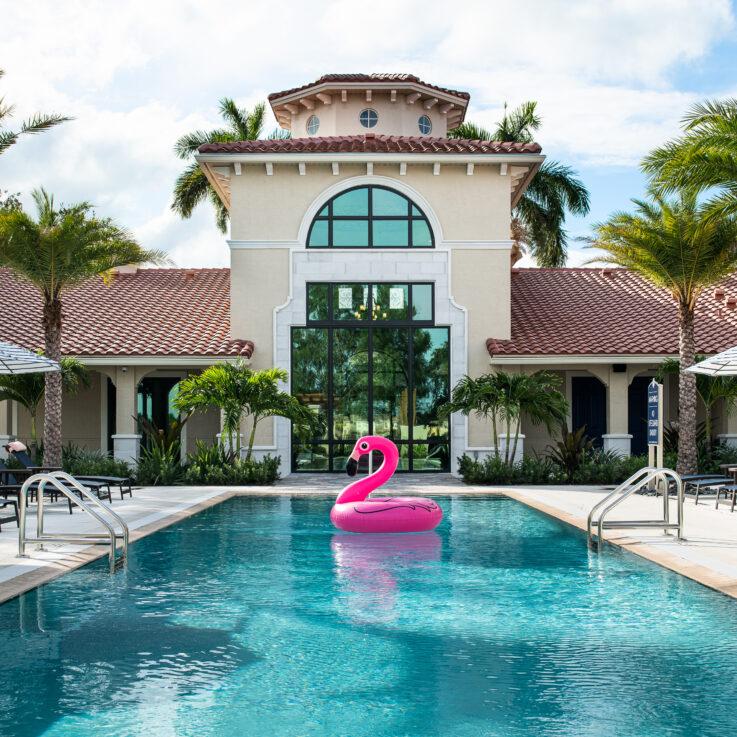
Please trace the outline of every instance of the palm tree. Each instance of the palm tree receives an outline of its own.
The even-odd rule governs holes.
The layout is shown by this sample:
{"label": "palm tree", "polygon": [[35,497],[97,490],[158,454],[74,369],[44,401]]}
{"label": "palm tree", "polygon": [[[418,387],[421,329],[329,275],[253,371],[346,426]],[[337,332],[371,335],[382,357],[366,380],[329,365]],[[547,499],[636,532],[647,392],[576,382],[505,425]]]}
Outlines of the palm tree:
{"label": "palm tree", "polygon": [[[557,375],[542,371],[534,375],[496,371],[474,379],[465,375],[454,387],[450,401],[438,409],[441,418],[453,412],[460,412],[467,416],[472,413],[492,422],[494,448],[496,459],[500,458],[497,421],[503,422],[506,430],[506,436],[504,463],[508,465],[514,464],[523,415],[527,416],[534,425],[545,424],[548,432],[552,433],[553,423],[563,422],[567,414],[568,404],[563,394],[555,388],[563,381]],[[514,441],[510,452],[510,439],[514,429]]]}
{"label": "palm tree", "polygon": [[278,383],[287,381],[288,372],[276,368],[254,371],[241,359],[233,363],[221,362],[208,367],[201,374],[189,377],[179,383],[174,405],[180,411],[188,414],[196,410],[203,411],[212,406],[218,407],[223,412],[223,429],[229,440],[229,447],[233,449],[233,436],[236,435],[236,457],[240,457],[241,446],[239,429],[243,416],[252,418],[252,427],[247,450],[246,461],[251,459],[257,424],[266,417],[281,416],[293,421],[296,432],[318,436],[322,429],[322,419],[308,407],[301,404],[297,398],[286,392],[280,391]]}
{"label": "palm tree", "polygon": [[[47,115],[37,113],[31,118],[22,122],[19,130],[13,131],[5,129],[5,124],[13,116],[14,105],[4,105],[4,97],[0,97],[0,155],[17,142],[21,134],[36,134],[49,129],[63,122],[72,120],[72,118],[55,114]],[[0,79],[5,75],[4,71],[0,68]]]}
{"label": "palm tree", "polygon": [[[59,361],[61,357],[62,299],[68,290],[99,274],[107,279],[113,268],[126,265],[166,261],[163,252],[143,250],[129,232],[109,218],[100,218],[95,215],[90,204],[85,202],[56,208],[53,197],[41,188],[32,192],[37,211],[36,221],[21,209],[0,212],[0,267],[10,268],[23,280],[34,286],[41,293],[45,349],[46,357]],[[61,399],[62,379],[57,371],[47,377],[45,391],[44,424],[44,449],[48,466],[61,466]]]}
{"label": "palm tree", "polygon": [[653,184],[662,195],[682,190],[694,195],[714,189],[715,193],[708,201],[709,212],[716,217],[737,215],[737,99],[728,99],[723,101],[708,101],[692,106],[683,119],[684,135],[651,152],[642,162],[642,168],[651,177]]}
{"label": "palm tree", "polygon": [[698,299],[707,288],[723,279],[737,267],[737,218],[711,218],[706,206],[698,204],[694,196],[686,195],[671,201],[654,194],[651,201],[634,200],[636,213],[617,212],[608,221],[594,226],[594,234],[589,247],[601,249],[607,254],[598,260],[626,267],[650,282],[668,291],[678,306],[680,375],[679,380],[679,444],[677,470],[681,474],[692,474],[697,472],[696,421],[696,376],[684,370],[695,363],[694,312]]}
{"label": "palm tree", "polygon": [[[39,406],[44,397],[46,381],[46,373],[38,373],[0,375],[0,400],[15,401],[26,409],[30,415],[30,447],[32,456],[36,456],[38,444],[37,439],[37,418]],[[61,379],[63,390],[71,395],[76,394],[81,387],[90,387],[89,373],[84,364],[75,358],[64,356],[61,360]]]}
{"label": "palm tree", "polygon": [[[705,446],[707,459],[712,460],[712,423],[714,406],[721,399],[725,400],[725,410],[728,415],[737,407],[737,376],[714,376],[703,374],[696,374],[696,392],[704,407],[705,417],[704,427],[705,431]],[[659,366],[656,379],[660,382],[667,375],[680,375],[680,362],[676,359],[670,358],[663,361]],[[706,355],[696,355],[694,359],[696,364],[706,359]]]}
{"label": "palm tree", "polygon": [[[529,246],[532,254],[539,266],[556,267],[565,266],[568,240],[564,227],[566,211],[583,216],[588,214],[590,207],[588,191],[573,169],[555,161],[545,161],[532,180],[513,211],[512,233],[518,250],[521,237]],[[508,113],[506,103],[502,120],[498,122],[495,130],[491,132],[473,123],[465,123],[447,133],[452,138],[528,143],[534,141],[534,132],[540,128],[542,121],[536,112],[537,102],[525,102]]]}
{"label": "palm tree", "polygon": [[[180,159],[191,160],[201,145],[208,143],[233,142],[259,139],[263,132],[265,113],[265,103],[259,103],[249,112],[247,108],[239,108],[232,99],[226,97],[219,100],[219,111],[227,126],[209,131],[198,130],[180,137],[175,145],[175,152]],[[226,232],[229,216],[228,210],[220,199],[196,161],[192,161],[177,179],[174,190],[174,198],[171,209],[184,218],[190,218],[196,206],[208,198],[215,209],[217,226],[222,233]],[[291,137],[291,132],[276,128],[267,138],[271,139]]]}

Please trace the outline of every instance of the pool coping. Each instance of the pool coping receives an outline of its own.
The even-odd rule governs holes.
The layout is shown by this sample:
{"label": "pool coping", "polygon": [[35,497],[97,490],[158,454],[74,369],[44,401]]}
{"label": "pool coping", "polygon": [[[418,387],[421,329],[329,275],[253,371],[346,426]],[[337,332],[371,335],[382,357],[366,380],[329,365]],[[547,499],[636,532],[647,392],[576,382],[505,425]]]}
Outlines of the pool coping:
{"label": "pool coping", "polygon": [[[692,562],[637,539],[611,531],[606,531],[603,536],[606,541],[736,600],[737,598],[737,579],[715,571],[706,566]],[[0,605],[83,566],[108,555],[107,547],[93,545],[76,551],[65,553],[56,560],[45,562],[32,570],[20,574],[2,583],[0,593]],[[296,493],[288,489],[269,488],[261,490],[242,490],[232,489],[195,502],[138,527],[131,529],[129,541],[133,543],[139,540],[207,509],[238,496],[332,496],[331,492],[308,492]],[[507,497],[581,530],[586,531],[586,520],[566,511],[526,495],[530,490],[499,487],[473,488],[436,492],[444,496],[500,496]]]}

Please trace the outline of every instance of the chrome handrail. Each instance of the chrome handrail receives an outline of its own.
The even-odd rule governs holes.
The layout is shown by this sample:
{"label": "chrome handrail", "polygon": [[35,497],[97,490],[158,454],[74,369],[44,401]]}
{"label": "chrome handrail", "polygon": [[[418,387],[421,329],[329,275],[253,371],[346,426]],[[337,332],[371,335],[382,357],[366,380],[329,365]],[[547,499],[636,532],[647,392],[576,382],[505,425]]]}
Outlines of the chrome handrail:
{"label": "chrome handrail", "polygon": [[[61,471],[48,473],[36,474],[28,478],[22,486],[19,495],[19,550],[18,557],[28,557],[25,552],[27,544],[37,544],[41,550],[45,542],[92,544],[109,544],[109,567],[111,572],[115,571],[116,563],[117,540],[119,536],[122,541],[121,562],[125,563],[127,557],[129,530],[123,519],[71,476]],[[56,533],[49,535],[43,532],[44,516],[44,492],[47,484],[51,484],[58,491],[80,507],[105,528],[106,534],[90,534]],[[26,535],[26,513],[27,497],[30,487],[37,483],[37,537],[31,538]],[[89,501],[101,508],[105,514],[109,515],[120,525],[122,532],[118,536],[112,524],[80,497],[75,494],[65,484],[70,485]]]}
{"label": "chrome handrail", "polygon": [[[601,551],[604,529],[662,527],[666,535],[670,529],[677,529],[677,540],[683,540],[683,516],[684,488],[681,478],[675,471],[665,468],[643,467],[592,507],[587,520],[587,540],[589,547],[594,547],[594,536],[593,527],[597,526],[597,549]],[[663,518],[659,520],[626,520],[610,522],[604,521],[608,513],[632,494],[654,481],[656,482],[656,487],[662,483],[663,493]],[[675,482],[677,495],[677,522],[671,524],[669,513],[669,477]],[[604,507],[595,521],[594,514],[603,507]]]}

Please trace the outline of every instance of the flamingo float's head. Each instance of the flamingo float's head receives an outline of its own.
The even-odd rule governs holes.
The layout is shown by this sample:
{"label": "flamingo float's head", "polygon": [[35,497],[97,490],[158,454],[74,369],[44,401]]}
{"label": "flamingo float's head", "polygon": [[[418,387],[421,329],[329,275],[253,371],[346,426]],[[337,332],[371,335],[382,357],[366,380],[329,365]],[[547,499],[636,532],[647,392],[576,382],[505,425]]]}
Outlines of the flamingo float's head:
{"label": "flamingo float's head", "polygon": [[346,466],[346,471],[349,476],[355,476],[357,472],[360,456],[371,451],[371,445],[368,437],[363,437],[357,441],[352,452],[349,457]]}

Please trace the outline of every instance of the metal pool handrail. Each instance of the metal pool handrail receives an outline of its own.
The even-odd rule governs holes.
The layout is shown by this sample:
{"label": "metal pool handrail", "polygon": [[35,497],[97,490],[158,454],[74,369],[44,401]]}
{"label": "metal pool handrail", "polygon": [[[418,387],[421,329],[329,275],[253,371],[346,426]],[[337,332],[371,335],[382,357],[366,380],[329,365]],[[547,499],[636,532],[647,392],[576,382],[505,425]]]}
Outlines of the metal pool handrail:
{"label": "metal pool handrail", "polygon": [[[677,529],[677,540],[683,540],[683,515],[684,487],[680,477],[673,469],[646,467],[641,469],[592,507],[587,519],[587,539],[589,547],[596,547],[600,552],[604,529],[623,528],[647,528],[651,527],[662,528],[667,535],[669,529]],[[652,482],[663,484],[663,518],[659,520],[632,520],[605,522],[604,520],[608,513],[632,494]],[[669,519],[669,477],[675,482],[677,494],[677,522],[671,523]],[[593,526],[597,527],[597,541],[595,545]],[[603,507],[598,519],[594,520],[594,514]]]}
{"label": "metal pool handrail", "polygon": [[[25,551],[27,544],[38,544],[41,550],[45,542],[92,544],[109,544],[109,568],[111,572],[126,563],[129,538],[129,528],[120,516],[71,476],[63,471],[37,474],[28,478],[21,488],[19,496],[19,552],[17,557],[28,557]],[[62,533],[47,534],[43,532],[44,519],[44,491],[47,484],[51,484],[58,491],[80,507],[105,528],[106,534]],[[27,496],[31,486],[38,483],[37,494],[37,534],[35,538],[26,536],[26,512]],[[116,562],[117,540],[122,540],[121,556]],[[68,486],[73,486],[86,501],[72,492]],[[114,528],[115,523],[120,525],[121,533],[117,533]],[[91,505],[99,507],[103,513],[98,513]],[[112,518],[112,523],[104,515]]]}

